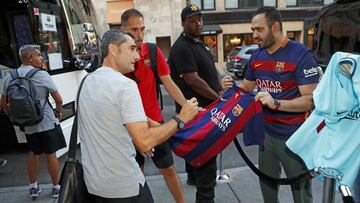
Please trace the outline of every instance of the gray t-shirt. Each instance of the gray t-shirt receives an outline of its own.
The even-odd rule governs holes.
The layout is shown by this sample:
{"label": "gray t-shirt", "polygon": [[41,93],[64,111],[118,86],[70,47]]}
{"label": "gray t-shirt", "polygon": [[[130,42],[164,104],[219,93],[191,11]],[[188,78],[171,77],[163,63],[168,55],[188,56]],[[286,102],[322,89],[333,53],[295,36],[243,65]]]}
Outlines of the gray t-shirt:
{"label": "gray t-shirt", "polygon": [[[37,96],[40,100],[41,104],[44,105],[45,103],[44,110],[44,117],[42,121],[36,125],[24,127],[25,131],[25,134],[29,135],[32,134],[49,130],[55,128],[55,124],[60,124],[53,111],[53,110],[47,101],[47,97],[48,97],[50,93],[57,91],[58,89],[50,75],[45,71],[38,71],[31,79],[36,90]],[[17,69],[19,76],[23,77],[32,69],[35,67],[29,66],[21,66]],[[3,89],[2,96],[5,96],[7,87],[9,83],[12,78],[9,72],[6,77]]]}
{"label": "gray t-shirt", "polygon": [[81,142],[82,163],[84,168],[84,179],[89,192],[96,195],[107,198],[124,198],[138,195],[139,189],[139,184],[144,185],[145,179],[135,159],[136,152],[131,138],[124,124],[142,121],[147,121],[142,105],[140,95],[136,83],[121,74],[108,67],[101,67],[91,74],[86,78],[80,95],[78,111],[79,111],[79,135]]}

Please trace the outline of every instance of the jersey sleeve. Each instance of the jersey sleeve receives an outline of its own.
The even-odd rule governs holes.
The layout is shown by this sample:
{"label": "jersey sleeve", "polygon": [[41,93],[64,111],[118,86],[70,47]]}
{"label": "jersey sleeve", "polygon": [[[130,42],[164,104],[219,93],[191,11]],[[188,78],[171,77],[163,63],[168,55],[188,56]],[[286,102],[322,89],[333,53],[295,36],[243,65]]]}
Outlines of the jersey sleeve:
{"label": "jersey sleeve", "polygon": [[319,79],[319,74],[317,68],[317,63],[314,56],[311,52],[310,50],[306,52],[297,65],[296,74],[296,80],[298,85],[304,85],[318,83]]}
{"label": "jersey sleeve", "polygon": [[157,71],[159,76],[169,75],[170,73],[170,69],[167,63],[163,54],[159,48],[157,48]]}
{"label": "jersey sleeve", "polygon": [[141,97],[135,82],[134,81],[130,81],[123,85],[123,86],[119,92],[118,90],[118,96],[116,97],[120,99],[117,101],[121,116],[123,119],[123,124],[131,123],[136,122],[147,121],[147,118],[144,112],[144,109],[141,102]]}
{"label": "jersey sleeve", "polygon": [[190,47],[184,46],[180,46],[176,47],[177,51],[174,51],[177,53],[172,55],[173,58],[172,59],[174,64],[176,68],[177,73],[180,75],[184,73],[186,73],[197,72],[198,70],[197,65],[193,52]]}

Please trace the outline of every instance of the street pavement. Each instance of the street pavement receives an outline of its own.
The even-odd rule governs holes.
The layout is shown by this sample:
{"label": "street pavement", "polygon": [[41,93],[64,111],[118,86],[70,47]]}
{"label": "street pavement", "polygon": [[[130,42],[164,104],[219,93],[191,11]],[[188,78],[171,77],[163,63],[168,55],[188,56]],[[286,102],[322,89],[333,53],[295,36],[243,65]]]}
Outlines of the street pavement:
{"label": "street pavement", "polygon": [[[1,155],[0,157],[8,160],[8,164],[4,167],[0,169],[0,203],[16,203],[37,202],[42,203],[57,202],[49,196],[51,196],[51,182],[46,167],[46,160],[41,156],[40,161],[39,182],[42,192],[35,201],[30,200],[27,178],[27,168],[26,164],[27,154],[25,149],[18,149]],[[246,165],[236,150],[234,144],[230,144],[223,152],[223,163],[224,173],[229,175],[231,179],[231,183],[217,184],[215,191],[215,202],[228,203],[259,203],[263,202],[259,184],[258,178]],[[146,159],[145,170],[146,179],[151,190],[155,203],[170,203],[174,201],[158,169],[153,164],[150,159]],[[187,202],[195,202],[195,194],[196,190],[194,186],[190,186],[186,184],[186,178],[184,162],[181,158],[174,156],[175,166],[179,175],[186,197]],[[164,108],[163,112],[165,119],[171,118],[174,114],[175,109],[172,101],[164,90]],[[293,202],[291,191],[289,186],[280,186],[279,197],[281,203],[288,203]],[[322,183],[313,179],[313,195],[315,203],[322,201]],[[254,163],[257,164],[257,146],[243,147],[245,152]],[[339,194],[336,193],[335,202],[342,202]],[[59,160],[62,167],[66,157],[62,156]],[[238,136],[239,142],[243,137],[240,133]],[[77,156],[80,157],[80,150],[78,150]],[[218,167],[219,165],[219,155],[218,157]]]}
{"label": "street pavement", "polygon": [[[227,169],[222,172],[230,176],[231,180],[229,183],[217,184],[215,191],[215,202],[228,203],[259,203],[263,202],[257,176],[247,167],[236,167],[238,168]],[[43,191],[35,201],[30,200],[28,193],[28,186],[8,187],[4,187],[0,188],[0,203],[24,203],[28,202],[49,203],[56,202],[56,199],[51,199],[51,184],[40,184],[40,186]],[[161,175],[146,176],[146,180],[151,190],[155,203],[168,203],[175,202],[172,197]],[[195,202],[195,193],[196,191],[194,186],[190,186],[186,184],[186,174],[182,172],[179,176],[183,187],[187,202]],[[288,186],[280,186],[279,197],[280,202],[289,203],[293,202],[290,187]],[[313,197],[315,203],[322,201],[322,185],[318,180],[313,180]],[[336,193],[335,202],[341,202],[340,194]]]}

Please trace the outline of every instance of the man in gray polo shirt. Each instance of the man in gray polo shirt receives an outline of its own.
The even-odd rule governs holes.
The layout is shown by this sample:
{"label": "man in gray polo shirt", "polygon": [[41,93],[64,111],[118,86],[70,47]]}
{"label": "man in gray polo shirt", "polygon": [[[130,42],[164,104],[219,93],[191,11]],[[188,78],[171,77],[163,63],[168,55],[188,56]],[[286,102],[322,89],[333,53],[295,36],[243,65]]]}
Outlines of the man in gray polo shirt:
{"label": "man in gray polo shirt", "polygon": [[79,134],[81,141],[82,162],[84,169],[84,179],[89,192],[95,195],[99,202],[138,202],[151,203],[153,200],[143,174],[135,159],[136,152],[134,144],[140,152],[151,154],[153,147],[165,141],[173,134],[183,127],[185,123],[194,118],[198,112],[198,104],[195,98],[188,100],[184,103],[183,108],[177,116],[162,125],[146,117],[143,109],[139,92],[135,82],[122,74],[134,71],[134,62],[140,58],[136,50],[136,44],[131,36],[118,30],[110,30],[105,33],[102,39],[101,49],[104,58],[103,66],[85,78],[79,98]]}
{"label": "man in gray polo shirt", "polygon": [[[60,188],[59,181],[59,164],[55,152],[60,149],[65,147],[66,143],[59,122],[61,118],[62,98],[58,91],[58,89],[51,77],[46,71],[37,71],[31,79],[32,83],[35,88],[37,96],[44,108],[44,117],[42,121],[36,125],[26,126],[24,128],[29,150],[28,161],[28,167],[30,187],[30,197],[33,199],[37,198],[41,190],[37,183],[38,171],[38,156],[44,152],[46,155],[48,166],[48,171],[51,177],[53,185],[52,194],[52,198],[58,198]],[[40,53],[40,47],[36,45],[25,45],[20,48],[19,53],[22,64],[17,70],[19,76],[23,77],[31,70],[37,68],[42,69],[43,59]],[[6,94],[8,85],[12,78],[10,74],[7,74],[4,84],[1,100],[1,109],[5,109],[7,105],[6,102]],[[55,110],[52,109],[47,99],[50,93],[56,104]]]}

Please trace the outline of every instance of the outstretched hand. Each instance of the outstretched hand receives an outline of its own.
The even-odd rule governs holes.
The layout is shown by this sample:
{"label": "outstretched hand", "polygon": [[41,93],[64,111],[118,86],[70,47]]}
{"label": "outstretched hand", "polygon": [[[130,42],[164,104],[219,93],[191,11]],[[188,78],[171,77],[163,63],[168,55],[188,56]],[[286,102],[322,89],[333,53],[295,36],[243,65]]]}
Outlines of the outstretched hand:
{"label": "outstretched hand", "polygon": [[187,122],[191,120],[197,115],[199,110],[198,103],[197,99],[193,97],[189,100],[188,100],[184,103],[180,112],[178,115],[179,118],[186,123]]}
{"label": "outstretched hand", "polygon": [[233,80],[231,76],[224,76],[221,81],[222,83],[222,87],[225,91],[226,90],[232,87],[233,85]]}

